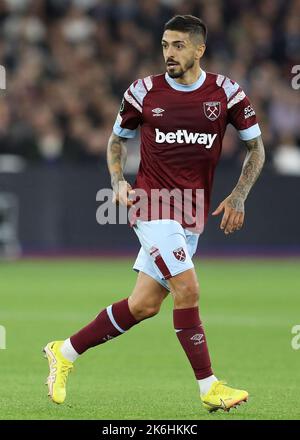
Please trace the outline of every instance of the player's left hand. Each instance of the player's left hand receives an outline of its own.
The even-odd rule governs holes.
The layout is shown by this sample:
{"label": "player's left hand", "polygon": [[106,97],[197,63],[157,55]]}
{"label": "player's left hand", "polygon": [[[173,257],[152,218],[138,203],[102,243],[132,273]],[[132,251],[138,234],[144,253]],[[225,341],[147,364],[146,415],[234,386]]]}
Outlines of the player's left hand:
{"label": "player's left hand", "polygon": [[226,235],[234,232],[242,228],[244,221],[245,210],[244,207],[244,200],[241,196],[231,193],[226,199],[222,201],[218,207],[212,214],[214,216],[218,215],[224,211],[224,212],[220,227]]}
{"label": "player's left hand", "polygon": [[112,203],[117,204],[117,203],[124,206],[130,207],[133,205],[133,201],[135,197],[135,192],[132,188],[130,184],[125,180],[120,180],[113,188],[113,192]]}

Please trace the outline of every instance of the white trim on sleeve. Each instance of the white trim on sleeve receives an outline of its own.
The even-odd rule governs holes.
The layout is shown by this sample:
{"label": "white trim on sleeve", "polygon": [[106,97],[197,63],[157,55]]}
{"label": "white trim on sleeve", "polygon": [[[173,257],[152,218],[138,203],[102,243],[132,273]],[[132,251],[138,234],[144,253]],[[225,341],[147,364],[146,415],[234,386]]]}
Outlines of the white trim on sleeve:
{"label": "white trim on sleeve", "polygon": [[261,135],[261,131],[258,123],[256,123],[256,124],[246,129],[242,130],[238,130],[239,135],[240,139],[245,141],[253,139]]}
{"label": "white trim on sleeve", "polygon": [[235,105],[236,104],[242,101],[246,96],[244,92],[245,91],[240,91],[242,92],[239,92],[228,102],[227,107],[229,109]]}
{"label": "white trim on sleeve", "polygon": [[113,128],[113,132],[118,136],[126,138],[134,138],[136,135],[137,130],[135,129],[133,130],[121,127],[119,122],[118,121],[118,117],[114,124]]}
{"label": "white trim on sleeve", "polygon": [[142,112],[142,108],[139,103],[135,100],[133,96],[129,95],[128,91],[126,91],[124,95],[124,99],[137,109],[141,114]]}

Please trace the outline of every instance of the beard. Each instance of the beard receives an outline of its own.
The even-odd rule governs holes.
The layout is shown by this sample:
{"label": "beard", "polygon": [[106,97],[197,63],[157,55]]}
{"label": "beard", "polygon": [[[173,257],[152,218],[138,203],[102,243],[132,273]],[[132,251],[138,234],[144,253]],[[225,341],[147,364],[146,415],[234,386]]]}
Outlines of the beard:
{"label": "beard", "polygon": [[175,68],[179,70],[173,70],[174,68],[170,71],[171,70],[168,70],[168,74],[171,78],[175,79],[176,78],[180,78],[190,69],[194,66],[194,60],[189,60],[184,67],[179,66],[179,65]]}

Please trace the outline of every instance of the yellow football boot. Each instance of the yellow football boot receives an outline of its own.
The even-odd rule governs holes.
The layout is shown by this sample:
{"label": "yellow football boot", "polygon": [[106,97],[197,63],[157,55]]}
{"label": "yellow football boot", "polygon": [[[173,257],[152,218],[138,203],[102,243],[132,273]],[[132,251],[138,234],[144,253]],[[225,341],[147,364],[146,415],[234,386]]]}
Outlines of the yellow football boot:
{"label": "yellow football boot", "polygon": [[205,395],[201,396],[201,399],[204,407],[210,412],[216,411],[219,409],[223,410],[227,412],[233,407],[235,407],[248,400],[248,391],[240,390],[228,387],[224,381],[214,381],[209,390]]}
{"label": "yellow football boot", "polygon": [[66,382],[69,374],[73,368],[73,363],[64,358],[61,353],[60,348],[64,341],[54,341],[47,344],[43,350],[45,356],[48,360],[50,372],[47,380],[46,385],[48,385],[48,395],[54,403],[60,404],[64,402],[66,397]]}

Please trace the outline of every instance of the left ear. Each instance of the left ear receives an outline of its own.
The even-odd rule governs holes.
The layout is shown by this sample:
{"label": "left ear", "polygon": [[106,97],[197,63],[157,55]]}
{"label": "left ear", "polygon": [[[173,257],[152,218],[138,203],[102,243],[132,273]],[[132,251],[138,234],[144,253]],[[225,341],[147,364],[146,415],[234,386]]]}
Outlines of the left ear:
{"label": "left ear", "polygon": [[202,45],[198,45],[196,52],[196,57],[194,57],[198,60],[200,60],[203,56],[206,48],[205,44],[200,44]]}

